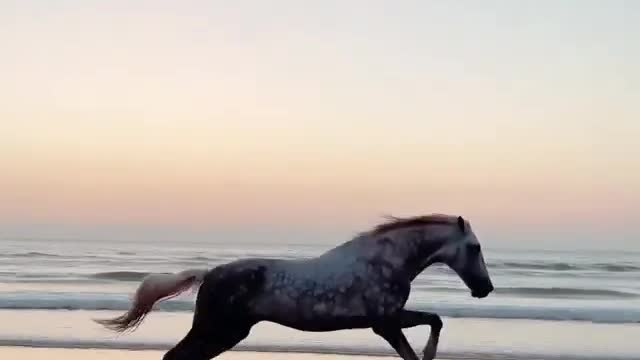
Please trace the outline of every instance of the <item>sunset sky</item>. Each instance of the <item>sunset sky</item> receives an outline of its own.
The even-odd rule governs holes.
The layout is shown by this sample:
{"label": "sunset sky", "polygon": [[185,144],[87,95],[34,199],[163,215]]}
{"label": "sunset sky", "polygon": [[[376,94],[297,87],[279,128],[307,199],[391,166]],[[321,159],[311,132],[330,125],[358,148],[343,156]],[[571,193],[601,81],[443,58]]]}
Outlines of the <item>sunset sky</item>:
{"label": "sunset sky", "polygon": [[216,237],[224,232],[238,241],[264,236],[270,240],[336,242],[379,221],[384,213],[402,216],[438,212],[466,216],[487,244],[514,245],[640,248],[640,1],[320,1],[10,1],[0,0],[0,237],[82,237],[100,239]]}

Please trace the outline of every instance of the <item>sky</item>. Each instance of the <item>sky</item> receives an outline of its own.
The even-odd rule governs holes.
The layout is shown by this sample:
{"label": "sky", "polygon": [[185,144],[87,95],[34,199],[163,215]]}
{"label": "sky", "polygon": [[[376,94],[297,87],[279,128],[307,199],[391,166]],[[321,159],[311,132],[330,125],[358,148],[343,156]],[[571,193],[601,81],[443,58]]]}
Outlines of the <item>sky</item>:
{"label": "sky", "polygon": [[631,1],[251,1],[0,1],[0,237],[176,240],[227,236],[228,241],[319,241],[334,243],[378,223],[383,215],[409,216],[430,213],[464,215],[485,243],[508,246],[640,248],[640,22],[640,3]]}

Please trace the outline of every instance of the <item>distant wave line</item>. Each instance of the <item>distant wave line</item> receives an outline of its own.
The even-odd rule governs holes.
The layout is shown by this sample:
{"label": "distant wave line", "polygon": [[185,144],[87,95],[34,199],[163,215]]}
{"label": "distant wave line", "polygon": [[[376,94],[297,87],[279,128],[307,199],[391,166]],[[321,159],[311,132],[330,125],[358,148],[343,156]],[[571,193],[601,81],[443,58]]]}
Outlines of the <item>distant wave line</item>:
{"label": "distant wave line", "polygon": [[[110,262],[123,260],[124,255],[128,262],[135,262],[162,261],[168,264],[208,263],[214,266],[220,263],[231,261],[240,257],[237,253],[224,253],[208,256],[201,255],[189,256],[173,256],[162,259],[155,256],[149,258],[143,254],[126,251],[119,251],[115,254],[93,255],[71,255],[34,251],[16,253],[0,254],[0,258],[7,259],[15,258],[20,259],[43,258],[53,261],[62,260],[72,260],[81,261],[85,259],[106,261]],[[640,264],[630,263],[599,262],[589,263],[573,263],[558,261],[524,261],[505,260],[488,263],[489,268],[504,270],[546,270],[562,272],[583,271],[595,271],[619,273],[630,272],[640,272]],[[243,253],[241,257],[254,257],[271,258],[294,259],[305,258],[302,254],[298,255],[282,254]],[[442,265],[437,265],[433,267],[438,271],[448,271],[449,269]]]}
{"label": "distant wave line", "polygon": [[[626,307],[608,308],[591,306],[582,308],[543,306],[495,305],[471,306],[460,304],[440,303],[438,304],[415,304],[408,306],[421,310],[436,312],[445,317],[464,318],[519,319],[565,321],[588,321],[598,323],[640,323],[640,309]],[[83,298],[67,296],[59,297],[35,298],[27,296],[0,297],[0,309],[23,310],[95,310],[126,311],[130,305],[130,301],[126,296],[120,295],[94,294]],[[154,311],[169,312],[191,312],[194,308],[194,302],[193,297],[181,299],[174,299],[157,304]]]}

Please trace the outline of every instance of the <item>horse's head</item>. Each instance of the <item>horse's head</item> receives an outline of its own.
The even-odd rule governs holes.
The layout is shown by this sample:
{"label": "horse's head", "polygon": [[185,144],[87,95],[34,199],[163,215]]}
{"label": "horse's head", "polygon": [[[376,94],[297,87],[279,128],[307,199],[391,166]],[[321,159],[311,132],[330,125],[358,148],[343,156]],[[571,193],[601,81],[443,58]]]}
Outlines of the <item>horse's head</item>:
{"label": "horse's head", "polygon": [[416,267],[407,269],[412,277],[416,276],[427,267],[434,263],[445,263],[456,272],[471,291],[473,297],[484,298],[495,289],[494,288],[487,269],[479,242],[468,221],[459,216],[432,214],[432,215],[403,218],[392,217],[389,222],[379,225],[370,233],[376,236],[385,236],[391,232],[395,233],[389,236],[396,238],[401,243],[410,244],[406,250],[410,264]]}
{"label": "horse's head", "polygon": [[465,284],[471,291],[472,296],[478,298],[484,298],[492,292],[494,288],[487,269],[482,252],[481,246],[468,221],[461,217],[457,217],[456,224],[457,229],[446,239],[438,253],[438,261],[446,264],[457,273]]}
{"label": "horse's head", "polygon": [[472,297],[483,298],[492,292],[493,288],[478,239],[471,229],[470,223],[460,216],[434,214],[407,218],[390,217],[390,221],[375,227],[369,234],[378,237],[395,239],[396,246],[405,250],[399,252],[407,256],[406,270],[412,279],[430,265],[436,263],[444,263],[454,270],[471,291]]}

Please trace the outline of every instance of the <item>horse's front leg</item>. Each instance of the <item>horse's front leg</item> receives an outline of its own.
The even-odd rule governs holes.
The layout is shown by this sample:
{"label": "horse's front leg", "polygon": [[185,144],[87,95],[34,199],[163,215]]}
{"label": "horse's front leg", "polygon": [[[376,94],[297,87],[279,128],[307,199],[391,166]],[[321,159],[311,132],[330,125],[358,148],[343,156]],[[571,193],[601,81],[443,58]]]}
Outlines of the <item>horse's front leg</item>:
{"label": "horse's front leg", "polygon": [[407,340],[398,324],[394,321],[378,325],[372,328],[373,331],[387,341],[403,360],[419,360],[417,356]]}
{"label": "horse's front leg", "polygon": [[429,325],[431,329],[429,338],[423,351],[423,360],[433,360],[436,355],[441,330],[443,326],[443,323],[439,315],[433,313],[407,310],[402,310],[399,315],[400,325],[403,328],[408,328],[420,325]]}

